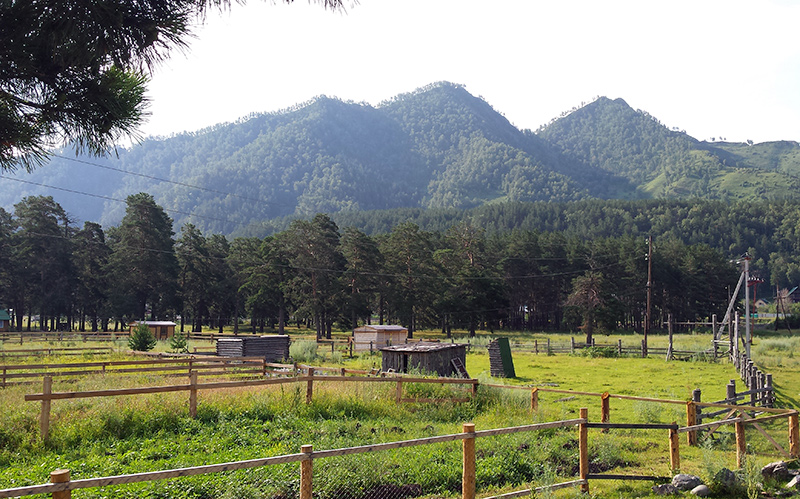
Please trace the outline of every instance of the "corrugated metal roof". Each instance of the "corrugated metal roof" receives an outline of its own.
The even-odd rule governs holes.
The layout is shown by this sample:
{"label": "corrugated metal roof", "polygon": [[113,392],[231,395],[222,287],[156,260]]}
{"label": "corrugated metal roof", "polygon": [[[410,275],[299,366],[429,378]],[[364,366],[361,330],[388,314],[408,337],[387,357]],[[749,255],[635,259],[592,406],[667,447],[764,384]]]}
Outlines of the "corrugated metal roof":
{"label": "corrugated metal roof", "polygon": [[398,325],[365,325],[355,329],[357,331],[363,328],[369,328],[377,330],[390,331],[399,331],[408,329],[399,325]]}
{"label": "corrugated metal roof", "polygon": [[428,352],[445,350],[455,348],[467,347],[468,346],[465,344],[445,343],[431,342],[418,342],[406,344],[384,347],[380,348],[381,351],[406,352]]}
{"label": "corrugated metal roof", "polygon": [[133,321],[128,325],[145,324],[149,326],[174,326],[178,325],[174,322],[168,321]]}

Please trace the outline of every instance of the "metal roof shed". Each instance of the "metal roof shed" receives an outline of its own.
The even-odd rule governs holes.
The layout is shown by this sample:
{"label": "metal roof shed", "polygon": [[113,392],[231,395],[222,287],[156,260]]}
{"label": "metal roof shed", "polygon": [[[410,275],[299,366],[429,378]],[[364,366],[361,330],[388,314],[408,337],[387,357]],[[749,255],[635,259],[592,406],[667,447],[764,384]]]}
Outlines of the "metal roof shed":
{"label": "metal roof shed", "polygon": [[355,351],[372,351],[381,347],[402,344],[406,342],[408,335],[408,329],[399,325],[364,325],[353,330],[353,346]]}
{"label": "metal roof shed", "polygon": [[427,373],[435,373],[441,376],[456,376],[460,374],[455,366],[465,366],[467,344],[461,344],[430,342],[420,342],[381,348],[382,356],[382,371],[392,371],[406,373],[412,368]]}

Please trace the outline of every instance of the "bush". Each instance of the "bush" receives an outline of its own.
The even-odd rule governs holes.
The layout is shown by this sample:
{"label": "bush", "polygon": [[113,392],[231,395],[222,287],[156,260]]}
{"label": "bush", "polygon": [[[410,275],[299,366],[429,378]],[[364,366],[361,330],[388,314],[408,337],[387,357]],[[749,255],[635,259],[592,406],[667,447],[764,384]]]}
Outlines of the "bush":
{"label": "bush", "polygon": [[139,323],[134,329],[128,340],[128,347],[135,351],[148,351],[154,348],[156,344],[156,340],[150,331],[149,327],[145,324]]}
{"label": "bush", "polygon": [[170,350],[174,353],[188,353],[188,344],[187,335],[181,332],[175,332],[173,336],[169,339],[169,346]]}
{"label": "bush", "polygon": [[317,352],[317,342],[313,340],[299,340],[301,341],[292,342],[290,346],[290,357],[297,362],[312,362],[318,357]]}

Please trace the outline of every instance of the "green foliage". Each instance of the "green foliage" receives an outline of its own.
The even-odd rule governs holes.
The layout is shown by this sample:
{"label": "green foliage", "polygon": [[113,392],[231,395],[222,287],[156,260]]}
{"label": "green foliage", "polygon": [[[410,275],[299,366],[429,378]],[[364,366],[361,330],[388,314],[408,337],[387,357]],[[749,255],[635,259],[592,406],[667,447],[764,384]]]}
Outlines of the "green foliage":
{"label": "green foliage", "polygon": [[128,340],[128,345],[131,350],[138,351],[148,351],[153,349],[156,345],[157,341],[152,334],[147,324],[142,323],[138,323],[131,333],[131,334]]}
{"label": "green foliage", "polygon": [[300,340],[298,341],[293,341],[290,345],[290,356],[294,361],[308,363],[318,358],[317,351],[318,345],[315,340]]}
{"label": "green foliage", "polygon": [[174,353],[188,353],[188,340],[187,335],[181,332],[176,331],[172,337],[170,338],[168,343],[170,350]]}
{"label": "green foliage", "polygon": [[592,358],[614,358],[619,357],[619,353],[617,349],[613,347],[586,347],[580,349],[575,352],[575,355]]}

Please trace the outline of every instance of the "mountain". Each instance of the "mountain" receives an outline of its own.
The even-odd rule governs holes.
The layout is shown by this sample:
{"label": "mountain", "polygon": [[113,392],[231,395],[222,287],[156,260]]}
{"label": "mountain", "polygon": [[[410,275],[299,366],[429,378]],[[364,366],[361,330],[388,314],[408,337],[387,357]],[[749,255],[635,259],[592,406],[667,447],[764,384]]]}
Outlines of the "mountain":
{"label": "mountain", "polygon": [[550,124],[539,131],[539,136],[553,145],[564,155],[588,167],[596,167],[627,179],[648,197],[663,198],[698,197],[708,199],[784,199],[797,194],[800,182],[792,176],[793,171],[800,173],[800,150],[796,143],[782,142],[786,147],[771,147],[766,144],[752,145],[701,142],[682,132],[668,129],[648,113],[632,109],[624,100],[601,97],[595,101]]}
{"label": "mountain", "polygon": [[77,220],[100,221],[105,227],[118,223],[125,210],[124,198],[141,190],[151,193],[180,226],[190,221],[206,232],[233,234],[261,221],[323,213],[397,209],[467,209],[504,202],[573,201],[588,199],[626,199],[693,197],[728,199],[794,196],[800,186],[792,175],[800,171],[800,156],[796,142],[773,146],[700,142],[683,133],[668,129],[646,113],[631,109],[624,101],[602,98],[564,116],[537,132],[517,129],[485,101],[469,94],[463,86],[441,81],[374,106],[321,97],[280,112],[253,115],[239,121],[165,138],[150,138],[109,158],[75,158],[73,153],[62,152],[47,165],[29,174],[3,174],[0,205],[10,210],[24,195],[51,194]]}

